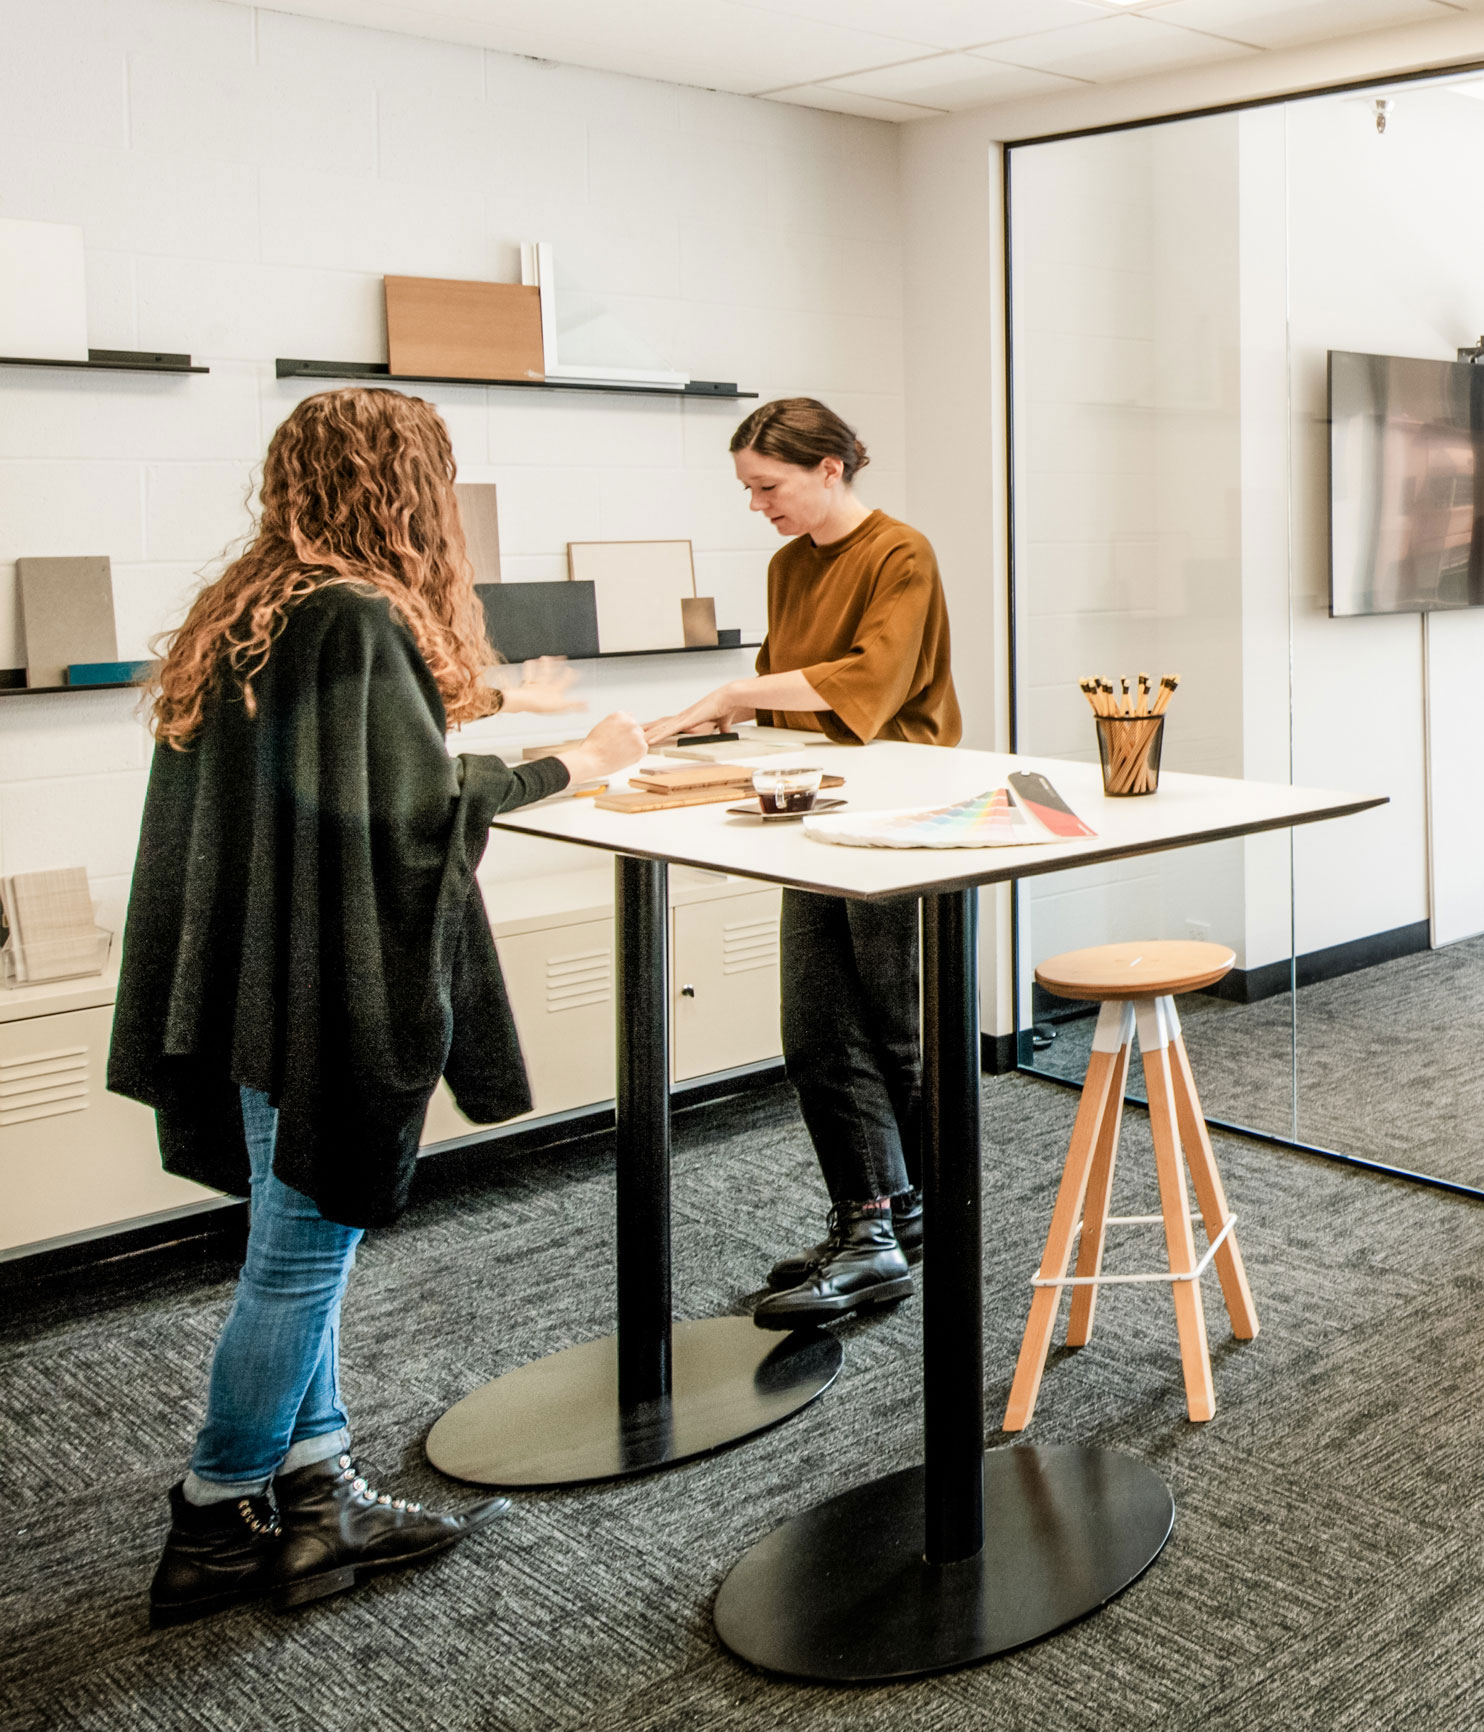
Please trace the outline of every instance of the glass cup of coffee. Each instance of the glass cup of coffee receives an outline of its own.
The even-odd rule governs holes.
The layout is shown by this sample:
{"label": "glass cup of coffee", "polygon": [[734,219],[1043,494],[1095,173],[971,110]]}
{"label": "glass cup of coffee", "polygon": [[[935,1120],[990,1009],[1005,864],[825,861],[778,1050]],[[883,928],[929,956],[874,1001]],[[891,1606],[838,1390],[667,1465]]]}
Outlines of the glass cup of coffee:
{"label": "glass cup of coffee", "polygon": [[753,784],[762,813],[770,815],[806,813],[813,808],[824,772],[818,767],[770,767],[754,770]]}

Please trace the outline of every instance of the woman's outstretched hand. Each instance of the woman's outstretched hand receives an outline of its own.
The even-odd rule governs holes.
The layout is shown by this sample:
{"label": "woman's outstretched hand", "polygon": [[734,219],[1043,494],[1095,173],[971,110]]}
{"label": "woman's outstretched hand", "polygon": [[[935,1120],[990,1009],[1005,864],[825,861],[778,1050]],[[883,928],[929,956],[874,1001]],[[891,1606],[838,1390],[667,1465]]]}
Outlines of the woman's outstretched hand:
{"label": "woman's outstretched hand", "polygon": [[519,682],[504,688],[503,711],[508,712],[523,712],[543,714],[558,714],[584,710],[588,707],[585,701],[572,695],[572,688],[578,675],[561,657],[542,657],[524,662]]}
{"label": "woman's outstretched hand", "polygon": [[648,750],[644,732],[632,716],[624,712],[616,712],[606,717],[595,726],[582,742],[556,755],[568,768],[570,780],[573,785],[600,779],[638,763]]}
{"label": "woman's outstretched hand", "polygon": [[717,689],[677,714],[660,718],[645,725],[645,738],[651,745],[684,734],[730,731],[735,724],[752,720],[756,713],[754,708],[738,701],[731,685]]}

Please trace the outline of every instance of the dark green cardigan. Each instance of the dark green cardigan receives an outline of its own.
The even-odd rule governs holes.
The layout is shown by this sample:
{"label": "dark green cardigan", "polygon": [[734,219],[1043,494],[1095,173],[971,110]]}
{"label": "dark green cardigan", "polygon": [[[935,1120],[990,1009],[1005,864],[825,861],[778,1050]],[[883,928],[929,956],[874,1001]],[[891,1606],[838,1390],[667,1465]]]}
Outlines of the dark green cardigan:
{"label": "dark green cardigan", "polygon": [[367,590],[329,584],[296,605],[254,685],[258,714],[250,719],[236,690],[215,698],[189,751],[155,748],[124,938],[107,1086],[154,1108],[165,1169],[237,1196],[248,1193],[248,1170],[238,1084],[265,1091],[280,1109],[274,1172],[333,1220],[360,1227],[387,1223],[405,1207],[426,1107],[441,1074],[470,1118],[493,1123],[530,1108],[529,1086],[475,872],[494,816],[565,787],[567,769],[553,758],[512,769],[491,755],[447,755],[443,702],[412,637],[383,598]]}

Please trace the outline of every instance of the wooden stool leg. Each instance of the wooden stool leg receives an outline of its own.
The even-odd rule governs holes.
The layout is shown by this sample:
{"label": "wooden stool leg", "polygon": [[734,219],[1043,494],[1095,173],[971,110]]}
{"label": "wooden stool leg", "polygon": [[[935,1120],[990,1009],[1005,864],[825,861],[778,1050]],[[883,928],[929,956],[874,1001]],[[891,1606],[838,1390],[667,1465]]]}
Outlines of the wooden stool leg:
{"label": "wooden stool leg", "polygon": [[[1197,1264],[1177,1124],[1169,1053],[1172,1001],[1167,997],[1137,1000],[1136,1014],[1171,1273],[1190,1275]],[[1214,1415],[1214,1392],[1201,1298],[1196,1280],[1174,1280],[1172,1288],[1190,1419],[1205,1421]]]}
{"label": "wooden stool leg", "polygon": [[[1110,1099],[1105,1112],[1094,1155],[1084,1208],[1075,1274],[1079,1278],[1094,1277],[1101,1273],[1107,1224],[1132,1043],[1132,1028],[1128,1038],[1120,1049],[1110,1087]],[[1066,1342],[1069,1347],[1084,1347],[1090,1339],[1098,1291],[1096,1284],[1071,1288],[1072,1297]]]}
{"label": "wooden stool leg", "polygon": [[[1195,1086],[1193,1076],[1178,1017],[1172,1002],[1171,1068],[1179,1132],[1209,1241],[1214,1240],[1231,1215]],[[1259,1322],[1234,1229],[1216,1250],[1214,1260],[1235,1338],[1245,1340],[1254,1339],[1259,1331]]]}
{"label": "wooden stool leg", "polygon": [[[1091,1165],[1119,1064],[1119,1054],[1127,1040],[1130,1010],[1126,1002],[1105,1002],[1100,1013],[1089,1065],[1040,1268],[1039,1278],[1060,1280],[1065,1275],[1087,1187]],[[1061,1289],[1036,1286],[1003,1424],[1004,1431],[1020,1431],[1030,1422],[1054,1328]]]}

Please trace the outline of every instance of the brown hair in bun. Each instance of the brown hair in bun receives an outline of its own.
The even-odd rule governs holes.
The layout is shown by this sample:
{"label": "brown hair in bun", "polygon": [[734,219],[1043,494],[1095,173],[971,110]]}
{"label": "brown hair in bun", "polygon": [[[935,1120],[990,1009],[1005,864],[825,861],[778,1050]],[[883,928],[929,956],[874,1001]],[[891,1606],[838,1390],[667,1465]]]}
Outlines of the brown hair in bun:
{"label": "brown hair in bun", "polygon": [[764,456],[805,468],[814,468],[827,457],[839,458],[843,466],[843,480],[849,484],[870,459],[864,446],[844,420],[821,402],[805,396],[772,401],[752,411],[733,433],[729,448],[732,453],[751,449]]}

